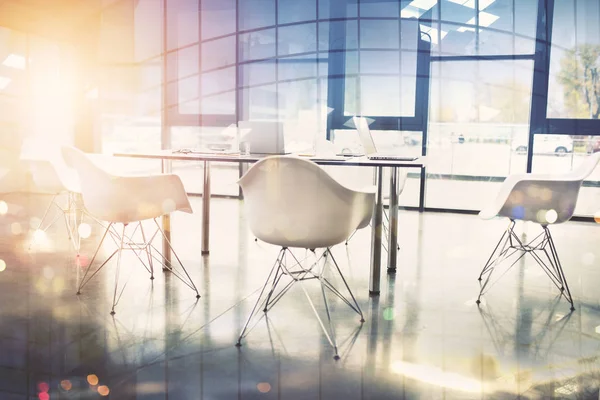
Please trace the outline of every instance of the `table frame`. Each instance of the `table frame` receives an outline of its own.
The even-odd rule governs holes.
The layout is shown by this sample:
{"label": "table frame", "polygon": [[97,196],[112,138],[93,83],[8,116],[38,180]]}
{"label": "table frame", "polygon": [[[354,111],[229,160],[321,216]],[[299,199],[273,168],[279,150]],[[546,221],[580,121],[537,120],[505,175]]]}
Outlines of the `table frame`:
{"label": "table frame", "polygon": [[[420,157],[414,161],[376,160],[371,160],[361,157],[344,159],[334,158],[315,158],[305,157],[320,165],[374,167],[374,183],[376,187],[375,207],[372,219],[369,295],[379,295],[380,291],[381,271],[381,254],[383,226],[383,178],[384,168],[390,168],[389,223],[387,272],[395,272],[397,267],[398,209],[398,168],[419,168],[423,177],[426,164],[425,157]],[[148,153],[115,153],[114,156],[162,160],[162,173],[172,173],[171,161],[202,161],[204,165],[203,188],[202,234],[201,255],[208,255],[210,251],[210,230],[211,162],[250,163],[255,163],[264,157],[252,155],[247,156],[205,153],[181,153],[170,150],[162,150]],[[165,214],[162,218],[162,226],[165,233],[164,241],[170,240],[171,234],[171,222],[170,214]],[[164,256],[169,264],[172,255],[168,252]],[[419,211],[423,211],[423,202],[420,201]],[[163,242],[163,248],[167,248]]]}

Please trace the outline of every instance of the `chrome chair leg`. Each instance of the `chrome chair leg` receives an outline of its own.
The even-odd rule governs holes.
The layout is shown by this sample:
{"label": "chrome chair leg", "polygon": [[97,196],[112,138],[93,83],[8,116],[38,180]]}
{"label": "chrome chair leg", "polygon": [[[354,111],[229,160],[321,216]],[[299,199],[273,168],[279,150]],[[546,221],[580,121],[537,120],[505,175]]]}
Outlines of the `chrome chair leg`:
{"label": "chrome chair leg", "polygon": [[280,268],[283,256],[287,248],[282,248],[279,253],[277,258],[260,292],[256,302],[248,318],[247,319],[245,324],[242,329],[237,341],[236,346],[239,347],[241,346],[241,341],[246,333],[249,324],[255,314],[259,304],[260,305],[263,294],[271,279],[271,277],[276,268]]}
{"label": "chrome chair leg", "polygon": [[[241,341],[248,333],[248,327],[260,306],[265,313],[271,309],[294,284],[299,283],[302,290],[328,341],[334,349],[334,358],[339,359],[338,347],[335,337],[335,332],[331,318],[329,303],[326,297],[325,289],[329,290],[360,315],[360,322],[364,322],[363,314],[332,253],[330,248],[325,249],[321,256],[317,257],[313,248],[312,251],[316,258],[315,262],[306,267],[302,266],[304,260],[299,260],[288,248],[282,248],[263,286],[252,310],[244,325],[236,343],[237,348],[241,346]],[[320,283],[329,329],[318,313],[314,304],[304,285],[306,280],[317,279]],[[329,259],[331,260],[342,280],[352,300],[347,299],[324,275],[325,270]],[[277,291],[281,278],[285,275],[290,277],[291,281]],[[293,258],[293,266],[287,263],[287,253]],[[323,265],[320,271],[316,273],[315,269],[320,263],[323,259]],[[269,285],[272,286],[265,297],[264,295]]]}
{"label": "chrome chair leg", "polygon": [[123,243],[125,235],[125,231],[127,224],[123,224],[122,234],[120,240],[120,246],[118,250],[117,261],[115,276],[115,283],[112,308],[110,314],[113,315],[115,314],[115,307],[120,299],[126,284],[123,287],[117,299],[117,295],[118,287],[120,271],[122,254],[123,248]]}
{"label": "chrome chair leg", "polygon": [[[512,219],[482,270],[478,279],[480,282],[480,292],[476,303],[480,304],[482,295],[493,285],[489,284],[492,274],[498,265],[516,253],[520,252],[519,256],[512,263],[494,283],[494,284],[505,274],[526,254],[530,254],[570,304],[572,312],[575,309],[573,299],[561,264],[556,249],[551,233],[547,225],[542,225],[543,232],[527,243],[523,243],[514,231],[515,221]],[[545,255],[546,261],[540,256]],[[485,280],[481,283],[484,276]]]}

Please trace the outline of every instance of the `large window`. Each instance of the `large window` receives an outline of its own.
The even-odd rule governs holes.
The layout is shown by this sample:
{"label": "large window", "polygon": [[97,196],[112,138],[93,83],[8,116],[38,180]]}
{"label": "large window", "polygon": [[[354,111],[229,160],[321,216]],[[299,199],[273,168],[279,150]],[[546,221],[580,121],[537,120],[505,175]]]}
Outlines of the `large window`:
{"label": "large window", "polygon": [[[369,117],[377,146],[403,154],[430,156],[425,186],[417,174],[410,174],[402,203],[416,206],[423,195],[426,207],[480,210],[506,176],[517,172],[571,169],[598,147],[595,134],[600,131],[600,75],[596,63],[600,56],[600,7],[595,0],[346,0],[153,0],[141,2],[131,1],[114,3],[105,10],[103,37],[124,38],[114,50],[103,53],[108,62],[104,70],[122,81],[116,86],[107,82],[100,92],[105,150],[165,146],[201,146],[215,142],[236,148],[239,133],[230,127],[239,121],[258,120],[281,121],[289,150],[315,151],[326,138],[333,141],[335,149],[362,150],[350,119],[355,115]],[[237,188],[229,182],[236,179],[237,169],[233,166],[215,167],[215,193],[236,195]],[[200,191],[196,174],[201,166],[178,165],[190,192]],[[597,179],[592,177],[581,191],[589,205],[597,198]],[[577,212],[586,216],[594,213],[593,206],[580,206]]]}

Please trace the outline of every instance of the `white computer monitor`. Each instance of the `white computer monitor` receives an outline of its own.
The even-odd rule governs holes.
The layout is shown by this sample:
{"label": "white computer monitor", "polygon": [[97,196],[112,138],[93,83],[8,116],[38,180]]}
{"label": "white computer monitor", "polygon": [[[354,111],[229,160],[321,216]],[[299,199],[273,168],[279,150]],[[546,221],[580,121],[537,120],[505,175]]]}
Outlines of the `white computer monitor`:
{"label": "white computer monitor", "polygon": [[238,121],[238,129],[247,131],[240,139],[240,143],[245,142],[249,143],[250,154],[286,154],[285,149],[285,145],[283,131],[283,123],[276,121]]}

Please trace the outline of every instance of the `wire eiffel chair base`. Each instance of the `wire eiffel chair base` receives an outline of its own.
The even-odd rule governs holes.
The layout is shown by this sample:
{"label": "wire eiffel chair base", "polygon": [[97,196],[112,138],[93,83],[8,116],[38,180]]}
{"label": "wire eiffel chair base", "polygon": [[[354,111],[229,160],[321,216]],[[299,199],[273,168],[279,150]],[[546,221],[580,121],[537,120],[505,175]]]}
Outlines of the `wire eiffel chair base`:
{"label": "wire eiffel chair base", "polygon": [[[62,218],[64,221],[66,227],[69,240],[75,251],[79,254],[81,242],[81,239],[78,233],[78,223],[82,222],[85,211],[79,198],[79,194],[71,192],[67,192],[67,204],[64,208],[57,200],[60,194],[54,194],[45,211],[36,230],[45,232]],[[58,209],[59,214],[52,219],[49,224],[47,221],[50,211],[53,207]],[[33,240],[29,245],[28,251],[32,248],[34,241]]]}
{"label": "wire eiffel chair base", "polygon": [[[291,287],[298,283],[330,344],[334,349],[334,359],[339,360],[338,348],[325,289],[329,291],[339,298],[360,316],[360,322],[364,324],[364,318],[361,310],[330,249],[328,247],[319,257],[312,248],[311,252],[317,260],[309,265],[303,266],[305,260],[299,260],[288,248],[283,247],[280,251],[254,306],[239,336],[236,346],[241,347],[241,341],[249,332],[249,325],[255,315],[261,310],[266,313],[288,292]],[[327,317],[328,327],[326,327],[303,283],[315,279],[321,283],[321,291]],[[350,298],[342,294],[324,275],[328,267],[339,275]],[[290,278],[289,282],[285,284],[281,282],[284,277]],[[287,256],[291,257],[290,263]],[[331,259],[331,264],[327,262]]]}
{"label": "wire eiffel chair base", "polygon": [[[478,279],[481,285],[479,295],[476,303],[479,305],[482,296],[526,254],[530,254],[558,289],[563,297],[570,303],[572,312],[575,309],[570,290],[551,234],[547,225],[542,225],[543,232],[528,243],[523,243],[514,231],[515,221],[511,220],[508,227],[504,232],[494,250],[482,270]],[[499,264],[516,254],[518,254],[517,258],[513,261],[507,269],[492,283],[490,283],[492,274],[499,265]]]}
{"label": "wire eiffel chair base", "polygon": [[[115,286],[113,296],[113,301],[110,314],[115,315],[115,308],[119,301],[128,282],[125,282],[119,292],[119,281],[121,262],[121,255],[124,250],[132,250],[138,259],[144,267],[150,274],[150,279],[154,281],[154,261],[162,264],[163,270],[171,273],[182,282],[196,293],[196,299],[200,298],[197,288],[170,242],[171,241],[165,240],[169,247],[163,251],[171,251],[179,264],[183,273],[174,268],[174,263],[169,261],[152,243],[154,239],[159,233],[166,239],[164,232],[157,221],[153,219],[156,226],[156,230],[150,237],[146,237],[142,222],[137,222],[133,232],[129,235],[125,235],[125,230],[128,224],[123,224],[123,228],[121,232],[116,232],[115,223],[109,223],[95,252],[83,276],[79,281],[77,295],[80,295],[83,288],[116,254],[117,258],[117,265],[115,275]],[[104,241],[109,234],[111,238],[117,246],[117,249],[98,267],[92,272],[91,266],[98,255]],[[142,242],[136,242],[133,237],[139,228],[142,238]],[[141,258],[142,253],[146,253],[147,263]]]}

